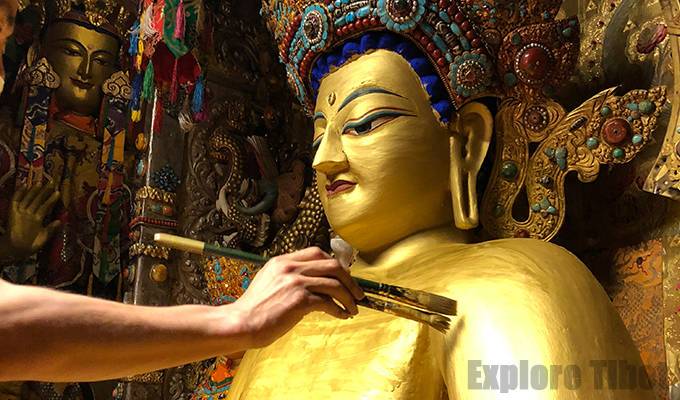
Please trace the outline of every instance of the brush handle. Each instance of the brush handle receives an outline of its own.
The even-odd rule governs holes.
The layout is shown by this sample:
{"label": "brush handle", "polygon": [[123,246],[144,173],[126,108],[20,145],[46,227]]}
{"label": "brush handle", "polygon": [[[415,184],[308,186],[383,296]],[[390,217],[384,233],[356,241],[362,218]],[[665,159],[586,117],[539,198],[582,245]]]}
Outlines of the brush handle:
{"label": "brush handle", "polygon": [[[196,254],[207,255],[214,255],[237,259],[261,265],[265,264],[270,258],[231,248],[223,247],[195,240],[173,235],[159,233],[154,236],[155,241],[162,245]],[[377,282],[357,277],[352,277],[365,292],[386,297],[417,307],[428,309],[428,306],[410,298],[409,293],[421,292],[400,287]]]}

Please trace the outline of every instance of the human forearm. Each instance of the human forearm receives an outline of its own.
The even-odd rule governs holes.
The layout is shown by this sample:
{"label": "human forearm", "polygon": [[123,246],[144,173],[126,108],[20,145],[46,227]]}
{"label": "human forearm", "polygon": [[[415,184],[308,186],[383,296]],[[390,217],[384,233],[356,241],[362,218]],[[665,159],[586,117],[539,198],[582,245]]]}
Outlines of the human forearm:
{"label": "human forearm", "polygon": [[21,287],[0,282],[0,380],[27,379],[57,381],[88,381],[119,377],[169,367],[218,355],[246,350],[249,336],[243,329],[242,314],[237,307],[182,306],[174,307],[144,307],[127,305],[37,288]]}

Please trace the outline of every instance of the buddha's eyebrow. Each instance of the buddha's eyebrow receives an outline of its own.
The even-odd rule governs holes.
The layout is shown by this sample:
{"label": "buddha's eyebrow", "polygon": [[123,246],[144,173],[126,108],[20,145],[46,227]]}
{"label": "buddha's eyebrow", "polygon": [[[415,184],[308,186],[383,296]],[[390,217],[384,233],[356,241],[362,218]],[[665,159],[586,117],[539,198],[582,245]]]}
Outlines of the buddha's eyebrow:
{"label": "buddha's eyebrow", "polygon": [[315,121],[319,119],[326,119],[325,115],[321,112],[316,112],[313,117],[314,122]]}
{"label": "buddha's eyebrow", "polygon": [[348,95],[338,108],[338,112],[350,103],[356,99],[365,95],[378,93],[381,94],[386,94],[399,97],[404,99],[404,97],[400,95],[379,87],[364,87],[358,89],[354,91],[349,95]]}

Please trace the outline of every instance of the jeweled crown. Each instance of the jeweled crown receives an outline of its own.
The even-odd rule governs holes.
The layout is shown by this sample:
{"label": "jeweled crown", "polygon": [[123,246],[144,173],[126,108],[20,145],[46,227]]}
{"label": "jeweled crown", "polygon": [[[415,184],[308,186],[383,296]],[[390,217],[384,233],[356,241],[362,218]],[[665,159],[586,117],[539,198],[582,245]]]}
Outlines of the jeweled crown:
{"label": "jeweled crown", "polygon": [[[89,24],[114,35],[120,38],[124,37],[131,22],[133,15],[121,1],[113,0],[56,0],[53,8],[45,7],[47,13],[48,21],[60,19],[65,20],[72,20]],[[51,11],[53,14],[49,15]]]}
{"label": "jeweled crown", "polygon": [[562,0],[284,0],[264,0],[262,13],[278,44],[280,59],[287,67],[288,79],[301,102],[310,110],[313,105],[314,92],[310,87],[310,71],[317,56],[349,39],[371,31],[391,31],[411,40],[427,55],[445,86],[456,109],[474,98],[503,95],[507,91],[537,96],[550,91],[569,77],[578,56],[579,30],[576,19],[555,21]]}

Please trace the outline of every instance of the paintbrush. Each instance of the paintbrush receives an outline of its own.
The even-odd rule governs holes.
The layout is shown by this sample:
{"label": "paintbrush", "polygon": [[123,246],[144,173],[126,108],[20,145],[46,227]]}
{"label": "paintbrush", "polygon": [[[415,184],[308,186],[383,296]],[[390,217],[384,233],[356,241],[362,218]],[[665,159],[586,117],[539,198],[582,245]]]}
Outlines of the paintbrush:
{"label": "paintbrush", "polygon": [[[441,331],[447,329],[450,319],[440,314],[451,315],[456,315],[456,302],[448,298],[418,290],[409,289],[368,280],[362,278],[352,277],[365,292],[385,297],[408,305],[398,304],[369,296],[366,300],[358,301],[360,305],[402,317],[426,323]],[[153,238],[159,244],[176,249],[202,255],[215,255],[244,260],[261,265],[267,262],[269,258],[235,249],[227,248],[200,241],[162,233],[157,233]],[[418,311],[415,307],[423,309]]]}
{"label": "paintbrush", "polygon": [[[390,285],[361,278],[352,277],[365,292],[385,297],[406,304],[401,304],[368,295],[356,303],[361,306],[427,324],[441,332],[448,330],[451,320],[443,314],[450,315],[456,315],[456,301],[448,298],[419,290],[408,289],[397,286]],[[153,239],[160,245],[200,255],[217,255],[247,261],[259,265],[265,264],[269,259],[259,255],[178,236],[158,232]]]}
{"label": "paintbrush", "polygon": [[[372,281],[363,278],[353,277],[360,287],[366,292],[389,298],[416,307],[440,314],[447,315],[456,315],[456,301],[442,296],[423,291],[405,288]],[[266,263],[269,259],[259,255],[238,250],[214,245],[200,241],[167,234],[157,233],[154,240],[162,245],[196,254],[209,254],[229,257],[260,264]]]}

